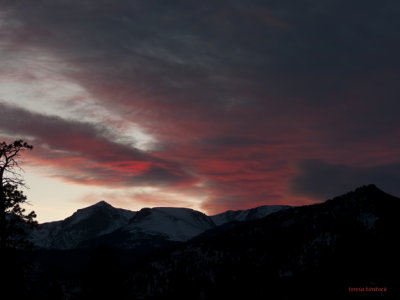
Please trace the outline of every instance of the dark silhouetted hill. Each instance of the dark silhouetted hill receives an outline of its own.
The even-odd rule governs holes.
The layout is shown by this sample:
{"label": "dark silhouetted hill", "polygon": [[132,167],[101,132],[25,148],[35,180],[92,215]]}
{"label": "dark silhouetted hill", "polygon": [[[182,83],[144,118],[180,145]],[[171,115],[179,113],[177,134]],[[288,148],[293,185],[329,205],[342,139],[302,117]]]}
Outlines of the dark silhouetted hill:
{"label": "dark silhouetted hill", "polygon": [[[399,254],[400,248],[397,240],[400,235],[400,200],[381,191],[373,185],[359,188],[355,191],[320,204],[293,208],[277,212],[261,219],[243,224],[234,228],[194,241],[164,257],[145,266],[134,273],[131,280],[132,294],[147,299],[300,299],[338,299],[361,296],[400,296]],[[349,292],[349,288],[360,288],[373,287],[387,288],[387,292]]]}
{"label": "dark silhouetted hill", "polygon": [[[385,193],[372,184],[320,204],[282,209],[260,218],[240,220],[234,219],[219,226],[210,222],[210,218],[193,210],[164,208],[142,210],[126,220],[125,229],[133,225],[134,231],[142,225],[148,235],[149,230],[156,235],[143,243],[143,237],[128,235],[121,230],[117,239],[118,230],[97,238],[97,243],[94,250],[89,247],[66,250],[43,249],[35,251],[31,259],[36,267],[28,272],[32,282],[31,291],[32,298],[45,299],[47,286],[51,286],[52,299],[87,299],[93,296],[100,299],[111,297],[122,299],[337,299],[377,298],[396,299],[400,297],[400,247],[397,240],[400,235],[400,199]],[[195,231],[195,237],[187,241],[162,238]],[[141,247],[127,248],[111,247],[120,244],[126,238],[129,242],[142,241]],[[102,238],[116,238],[118,242],[105,242],[102,247]],[[235,213],[229,213],[220,218],[231,217]],[[172,227],[160,228],[164,224]]]}

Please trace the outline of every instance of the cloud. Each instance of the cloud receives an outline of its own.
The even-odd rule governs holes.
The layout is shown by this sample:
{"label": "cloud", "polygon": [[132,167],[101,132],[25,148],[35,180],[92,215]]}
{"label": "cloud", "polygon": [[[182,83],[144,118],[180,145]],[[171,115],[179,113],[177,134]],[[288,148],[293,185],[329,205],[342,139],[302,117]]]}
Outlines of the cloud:
{"label": "cloud", "polygon": [[275,143],[274,142],[274,141],[264,139],[260,139],[248,137],[244,136],[245,137],[235,136],[218,136],[220,137],[216,137],[200,140],[198,141],[200,145],[202,145],[212,147],[224,147],[228,148],[233,147],[247,147],[262,146]]}
{"label": "cloud", "polygon": [[[376,4],[372,1],[363,2],[363,10],[354,15],[353,6],[343,1],[311,1],[301,5],[256,1],[245,5],[239,1],[224,5],[213,2],[184,5],[179,1],[167,5],[159,0],[147,3],[115,1],[111,4],[106,1],[67,1],[42,1],[37,5],[25,0],[24,4],[9,4],[9,14],[20,23],[20,31],[33,36],[32,40],[21,39],[23,46],[38,47],[74,67],[65,74],[80,84],[105,106],[144,126],[165,139],[171,139],[177,134],[187,136],[198,134],[208,135],[210,131],[217,130],[226,135],[240,134],[248,135],[250,130],[259,134],[267,128],[283,126],[277,122],[291,121],[313,128],[319,120],[309,116],[323,114],[329,109],[329,121],[342,116],[350,138],[356,137],[360,131],[368,131],[360,122],[365,115],[359,113],[359,105],[364,106],[362,112],[367,114],[371,123],[377,123],[381,115],[391,111],[398,102],[393,95],[397,94],[397,80],[390,73],[398,62],[397,53],[400,49],[394,38],[399,20],[391,17],[391,12],[398,10],[400,5],[394,3]],[[369,91],[354,91],[354,83]],[[383,98],[377,111],[375,104],[377,96]],[[376,87],[376,83],[384,75],[384,85]],[[397,122],[395,116],[389,115],[386,122]],[[290,24],[289,28],[282,28],[281,24]],[[45,29],[49,34],[38,34]]]}
{"label": "cloud", "polygon": [[[96,105],[126,123],[138,126],[157,140],[157,147],[146,152],[120,142],[120,134],[91,119],[85,123],[9,107],[4,108],[4,119],[0,125],[5,131],[34,137],[40,143],[41,163],[56,167],[60,175],[74,182],[117,185],[144,184],[173,187],[188,184],[192,189],[185,190],[189,196],[199,184],[208,198],[202,200],[207,209],[239,208],[276,201],[292,201],[285,197],[286,185],[293,175],[289,166],[291,162],[304,160],[310,157],[322,157],[348,167],[353,177],[355,165],[389,165],[397,162],[400,145],[399,92],[398,73],[400,45],[398,41],[400,3],[393,1],[364,1],[361,7],[343,0],[314,0],[301,3],[290,1],[230,1],[226,3],[214,1],[114,1],[48,0],[34,1],[23,0],[4,3],[0,35],[1,60],[12,58],[27,61],[31,52],[52,58],[52,72],[60,72],[62,80],[77,84]],[[300,195],[302,186],[312,197],[328,195],[315,186],[315,194],[305,187],[313,183],[297,184],[298,176],[292,180],[293,191]],[[92,108],[84,99],[77,99],[81,106],[87,103],[87,112],[76,112],[80,119]],[[21,63],[30,70],[46,68],[46,62],[40,65]],[[73,101],[64,98],[63,107],[69,107]],[[318,166],[299,167],[305,173]]]}
{"label": "cloud", "polygon": [[306,196],[321,201],[355,189],[357,187],[369,184],[374,184],[389,193],[396,195],[400,195],[400,163],[367,167],[356,167],[348,165],[334,164],[330,164],[321,160],[304,160],[298,164],[298,174],[291,179],[290,183],[290,187],[292,194],[300,196]]}
{"label": "cloud", "polygon": [[36,148],[31,159],[31,163],[41,165],[51,166],[56,169],[54,176],[79,184],[92,184],[99,185],[104,184],[120,186],[135,185],[178,185],[193,180],[191,176],[179,169],[179,166],[146,153],[133,147],[112,141],[113,137],[106,127],[72,120],[67,120],[54,116],[48,116],[28,111],[18,107],[0,103],[0,127],[3,134],[24,137],[32,141]]}

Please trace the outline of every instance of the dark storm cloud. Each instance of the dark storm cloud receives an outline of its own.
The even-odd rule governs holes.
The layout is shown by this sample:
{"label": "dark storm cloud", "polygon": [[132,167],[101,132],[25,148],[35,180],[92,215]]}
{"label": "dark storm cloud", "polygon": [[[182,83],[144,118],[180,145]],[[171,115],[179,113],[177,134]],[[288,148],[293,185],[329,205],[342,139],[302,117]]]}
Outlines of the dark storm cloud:
{"label": "dark storm cloud", "polygon": [[325,162],[321,160],[305,160],[298,164],[298,174],[292,178],[290,184],[291,192],[295,195],[308,196],[320,201],[336,196],[341,193],[345,193],[357,187],[370,183],[375,184],[387,192],[396,195],[400,195],[400,163],[396,163],[385,165],[369,167],[356,167],[347,165],[331,164]]}

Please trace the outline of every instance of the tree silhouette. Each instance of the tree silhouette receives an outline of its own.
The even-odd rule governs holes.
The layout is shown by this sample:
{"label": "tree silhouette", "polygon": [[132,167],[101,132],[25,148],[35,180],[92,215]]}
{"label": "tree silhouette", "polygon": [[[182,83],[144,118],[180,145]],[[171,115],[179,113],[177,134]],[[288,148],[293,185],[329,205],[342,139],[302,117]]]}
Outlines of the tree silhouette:
{"label": "tree silhouette", "polygon": [[27,197],[13,185],[7,184],[3,187],[4,191],[4,197],[6,210],[5,235],[5,247],[8,248],[24,249],[28,248],[31,244],[26,240],[26,235],[28,227],[33,227],[38,223],[34,220],[36,217],[34,210],[27,214],[25,209],[19,205],[27,201]]}
{"label": "tree silhouette", "polygon": [[28,213],[20,206],[26,202],[27,198],[19,188],[24,186],[24,182],[18,162],[22,151],[27,150],[31,150],[33,147],[20,139],[10,144],[3,142],[0,143],[0,269],[2,273],[0,284],[0,298],[5,299],[13,298],[24,299],[29,295],[28,288],[29,285],[26,274],[29,268],[29,264],[26,259],[25,250],[29,244],[25,235],[28,228],[37,223],[33,220],[36,216],[34,212]]}
{"label": "tree silhouette", "polygon": [[23,150],[31,150],[33,147],[22,140],[18,140],[10,144],[3,142],[0,143],[0,250],[4,250],[10,248],[20,248],[26,246],[23,236],[26,227],[35,224],[34,218],[36,217],[34,212],[27,214],[20,205],[27,202],[26,196],[18,188],[25,186],[24,181],[20,174],[21,170],[18,161]]}

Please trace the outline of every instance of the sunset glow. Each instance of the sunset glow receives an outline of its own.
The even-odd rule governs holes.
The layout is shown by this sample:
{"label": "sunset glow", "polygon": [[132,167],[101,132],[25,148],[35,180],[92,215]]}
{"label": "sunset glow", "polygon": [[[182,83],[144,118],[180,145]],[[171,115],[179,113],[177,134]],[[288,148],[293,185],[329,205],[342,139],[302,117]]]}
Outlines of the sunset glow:
{"label": "sunset glow", "polygon": [[183,3],[158,1],[39,1],[0,1],[0,140],[10,141],[21,138],[31,143],[35,149],[23,155],[22,167],[26,169],[25,178],[30,189],[25,191],[40,222],[65,218],[77,209],[102,200],[119,207],[136,210],[143,207],[170,206],[188,207],[214,214],[230,209],[245,209],[261,205],[276,204],[300,205],[322,201],[364,184],[373,183],[390,193],[400,196],[400,117],[399,84],[400,22],[391,12],[400,10],[395,1],[364,2],[362,10],[345,1],[328,1],[323,10],[316,0],[305,3],[262,1],[232,1],[225,5],[212,1]]}

